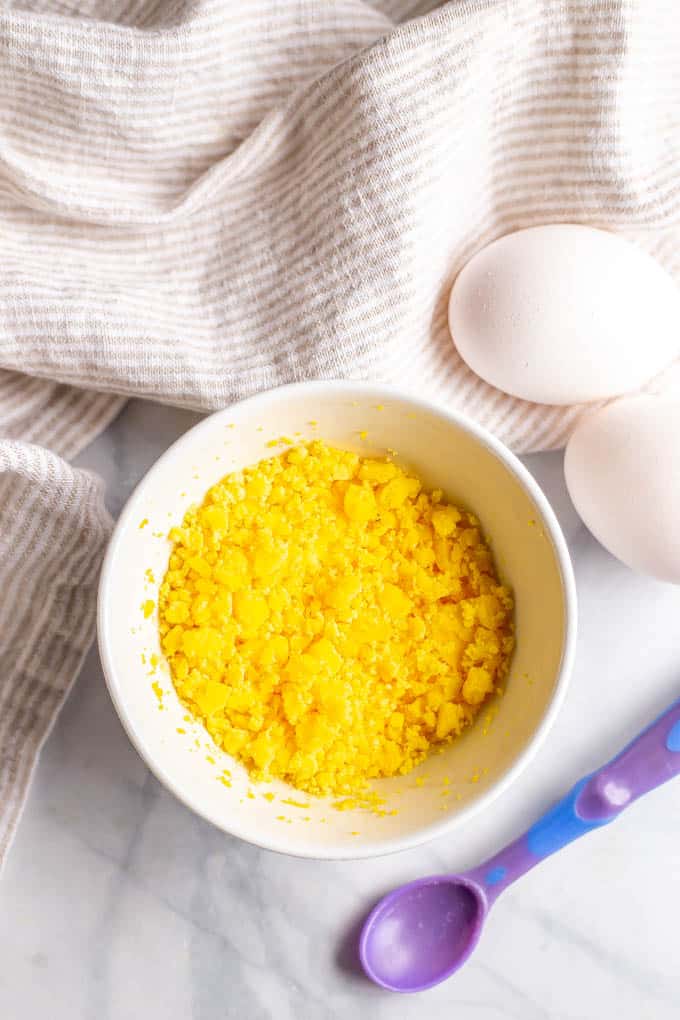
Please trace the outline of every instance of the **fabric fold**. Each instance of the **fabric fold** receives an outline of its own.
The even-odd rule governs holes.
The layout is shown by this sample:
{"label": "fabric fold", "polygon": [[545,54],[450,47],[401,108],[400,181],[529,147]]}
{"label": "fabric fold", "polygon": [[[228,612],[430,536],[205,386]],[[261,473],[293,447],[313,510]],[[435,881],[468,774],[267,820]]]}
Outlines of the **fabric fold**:
{"label": "fabric fold", "polygon": [[101,483],[86,472],[75,470],[58,456],[31,444],[6,440],[0,441],[0,557],[2,584],[0,607],[0,657],[4,666],[0,686],[0,865],[19,817],[38,752],[91,643],[96,606],[96,588],[101,560],[112,523],[102,501]]}

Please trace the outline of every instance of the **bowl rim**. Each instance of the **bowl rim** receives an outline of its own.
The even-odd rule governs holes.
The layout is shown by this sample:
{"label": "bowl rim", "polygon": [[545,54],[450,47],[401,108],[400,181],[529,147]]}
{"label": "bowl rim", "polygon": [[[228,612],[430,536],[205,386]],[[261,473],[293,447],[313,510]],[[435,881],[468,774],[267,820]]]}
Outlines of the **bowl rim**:
{"label": "bowl rim", "polygon": [[[130,495],[114,527],[103,562],[98,589],[97,620],[97,642],[106,685],[118,716],[131,743],[151,772],[175,797],[196,814],[227,834],[263,849],[295,857],[322,860],[352,860],[372,858],[410,849],[447,834],[464,825],[503,794],[524,771],[543,745],[564,701],[575,656],[578,609],[575,578],[566,540],[551,504],[538,483],[516,455],[487,429],[463,414],[389,384],[344,380],[311,380],[278,386],[234,402],[225,408],[208,415],[184,433],[167,448],[142,477]],[[235,819],[228,827],[210,811],[179,789],[172,777],[155,761],[123,703],[113,661],[107,618],[108,594],[125,526],[135,511],[137,501],[166,460],[173,458],[180,447],[191,445],[202,432],[214,428],[216,422],[232,417],[236,409],[256,410],[284,398],[293,399],[303,392],[307,394],[316,390],[321,398],[330,394],[366,398],[385,402],[393,400],[408,404],[412,410],[425,411],[466,432],[498,458],[520,483],[536,505],[555,551],[564,599],[564,633],[561,659],[552,696],[526,747],[500,777],[471,803],[457,812],[407,834],[350,846],[330,843],[322,848],[301,839],[294,849],[284,840],[261,837]]]}

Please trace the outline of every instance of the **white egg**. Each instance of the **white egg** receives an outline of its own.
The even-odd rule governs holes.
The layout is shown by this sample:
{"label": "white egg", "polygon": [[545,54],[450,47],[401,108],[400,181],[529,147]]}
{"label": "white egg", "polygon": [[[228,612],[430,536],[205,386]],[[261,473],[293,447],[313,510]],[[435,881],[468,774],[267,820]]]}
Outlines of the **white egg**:
{"label": "white egg", "polygon": [[666,271],[641,248],[613,233],[582,226],[563,224],[534,227],[504,236],[477,253],[457,276],[450,296],[449,321],[452,337],[463,360],[483,379],[507,393],[538,403],[569,404],[608,398],[635,390],[668,365],[680,352],[680,290]]}
{"label": "white egg", "polygon": [[622,399],[588,415],[576,429],[568,443],[565,458],[565,473],[568,490],[578,513],[595,537],[614,555],[632,568],[680,585],[680,393],[673,396],[642,396]]}

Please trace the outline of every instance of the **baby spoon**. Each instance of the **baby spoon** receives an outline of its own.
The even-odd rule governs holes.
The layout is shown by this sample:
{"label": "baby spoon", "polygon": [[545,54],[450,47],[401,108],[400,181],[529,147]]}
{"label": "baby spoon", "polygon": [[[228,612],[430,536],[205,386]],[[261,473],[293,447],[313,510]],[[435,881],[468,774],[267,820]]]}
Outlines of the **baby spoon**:
{"label": "baby spoon", "polygon": [[604,767],[578,781],[569,793],[519,838],[480,866],[462,874],[433,876],[404,885],[384,897],[369,915],[360,934],[360,958],[366,974],[377,984],[396,992],[422,991],[448,978],[466,962],[477,943],[489,909],[503,890],[543,859],[580,836],[615,819],[627,805],[680,772],[680,698]]}

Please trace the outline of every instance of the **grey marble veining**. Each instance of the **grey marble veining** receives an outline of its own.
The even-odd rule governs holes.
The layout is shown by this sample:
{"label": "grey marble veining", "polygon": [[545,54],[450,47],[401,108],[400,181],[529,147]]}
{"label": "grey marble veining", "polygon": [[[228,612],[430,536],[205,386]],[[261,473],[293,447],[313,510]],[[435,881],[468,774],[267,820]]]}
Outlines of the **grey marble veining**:
{"label": "grey marble veining", "polygon": [[[557,510],[574,558],[580,601],[580,631],[577,665],[564,709],[541,753],[511,790],[460,833],[411,851],[369,862],[329,863],[295,860],[258,850],[225,836],[197,818],[161,788],[134,752],[114,714],[94,649],[44,749],[22,823],[0,885],[0,1019],[5,1020],[411,1020],[675,1020],[680,1014],[680,952],[676,926],[680,911],[680,856],[677,851],[680,783],[669,784],[630,809],[615,825],[591,835],[540,866],[499,900],[481,944],[470,964],[447,984],[422,995],[400,998],[372,987],[358,973],[353,949],[358,924],[373,901],[394,884],[431,871],[465,868],[511,839],[582,772],[604,760],[680,691],[680,589],[637,576],[610,558],[579,523],[565,492],[559,454],[525,458]],[[197,419],[188,413],[135,401],[79,461],[106,477],[108,507],[117,514],[135,483],[162,450]]]}

